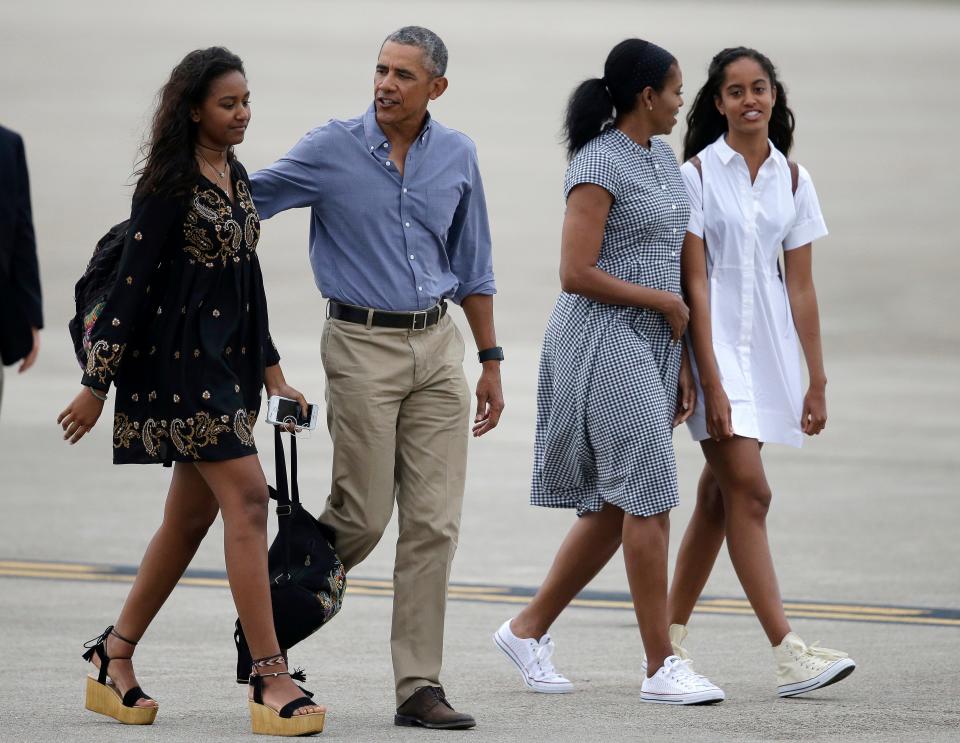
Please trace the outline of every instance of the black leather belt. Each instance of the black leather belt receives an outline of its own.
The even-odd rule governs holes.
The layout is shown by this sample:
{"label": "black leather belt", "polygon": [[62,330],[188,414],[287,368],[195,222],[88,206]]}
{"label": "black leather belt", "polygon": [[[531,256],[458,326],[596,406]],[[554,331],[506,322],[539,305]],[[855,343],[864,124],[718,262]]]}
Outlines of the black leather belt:
{"label": "black leather belt", "polygon": [[422,330],[437,324],[446,313],[447,305],[444,300],[427,310],[412,312],[394,312],[350,305],[330,300],[328,306],[328,316],[343,321],[370,326],[415,330]]}

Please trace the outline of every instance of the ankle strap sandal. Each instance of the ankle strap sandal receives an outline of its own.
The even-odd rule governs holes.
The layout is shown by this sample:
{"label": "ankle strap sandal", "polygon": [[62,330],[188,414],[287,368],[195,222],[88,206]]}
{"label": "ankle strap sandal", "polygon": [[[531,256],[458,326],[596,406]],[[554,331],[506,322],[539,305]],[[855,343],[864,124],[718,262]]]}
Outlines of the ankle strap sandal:
{"label": "ankle strap sandal", "polygon": [[128,644],[135,647],[138,643],[123,637],[112,625],[107,627],[101,635],[84,643],[86,650],[81,657],[86,661],[91,663],[95,654],[99,660],[100,664],[97,676],[88,675],[86,685],[86,709],[108,716],[124,724],[147,725],[154,723],[158,709],[156,706],[135,706],[140,699],[153,700],[137,685],[121,696],[119,689],[108,677],[108,668],[112,660],[129,660],[132,656],[115,656],[111,658],[106,651],[107,638],[111,635]]}
{"label": "ankle strap sandal", "polygon": [[270,671],[265,669],[286,664],[286,659],[282,653],[271,657],[254,660],[249,678],[249,683],[253,691],[253,696],[249,703],[253,733],[286,736],[295,736],[310,735],[322,732],[325,718],[325,712],[317,712],[298,715],[293,714],[303,707],[313,706],[312,693],[300,687],[305,695],[286,704],[279,710],[275,710],[264,703],[263,699],[264,679],[286,675],[297,681],[305,681],[306,675],[302,669],[297,669],[293,672],[287,671]]}

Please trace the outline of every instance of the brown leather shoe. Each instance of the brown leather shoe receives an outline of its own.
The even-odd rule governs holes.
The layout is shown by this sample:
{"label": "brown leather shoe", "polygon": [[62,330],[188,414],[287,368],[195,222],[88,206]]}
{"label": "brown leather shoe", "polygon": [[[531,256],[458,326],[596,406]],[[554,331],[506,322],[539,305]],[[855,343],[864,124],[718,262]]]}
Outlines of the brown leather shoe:
{"label": "brown leather shoe", "polygon": [[404,702],[397,710],[394,720],[396,726],[417,726],[434,729],[466,729],[474,727],[476,723],[473,717],[467,714],[456,712],[447,700],[442,687],[424,686],[417,689],[415,693]]}

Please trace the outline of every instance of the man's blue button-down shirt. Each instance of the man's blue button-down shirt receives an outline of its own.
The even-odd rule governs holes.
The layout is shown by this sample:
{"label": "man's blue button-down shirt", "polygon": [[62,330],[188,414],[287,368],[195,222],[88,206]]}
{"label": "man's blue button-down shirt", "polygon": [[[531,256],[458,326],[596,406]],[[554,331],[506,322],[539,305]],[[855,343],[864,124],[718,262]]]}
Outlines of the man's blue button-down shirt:
{"label": "man's blue button-down shirt", "polygon": [[253,198],[262,219],[291,208],[311,206],[310,258],[317,286],[325,297],[349,304],[396,311],[423,310],[445,297],[458,303],[471,294],[495,294],[489,225],[475,145],[467,136],[430,119],[407,153],[402,176],[391,158],[391,146],[376,121],[373,105],[361,116],[348,120],[333,120],[309,132],[280,160],[251,176]]}

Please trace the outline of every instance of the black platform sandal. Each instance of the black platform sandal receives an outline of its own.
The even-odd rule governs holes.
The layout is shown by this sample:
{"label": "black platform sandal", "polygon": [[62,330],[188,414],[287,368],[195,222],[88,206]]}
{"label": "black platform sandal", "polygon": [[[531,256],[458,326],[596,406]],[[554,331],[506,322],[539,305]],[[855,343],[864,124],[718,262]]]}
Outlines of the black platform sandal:
{"label": "black platform sandal", "polygon": [[122,641],[133,646],[138,644],[120,635],[111,624],[100,636],[84,643],[86,650],[82,656],[85,661],[91,662],[95,653],[100,661],[99,671],[97,675],[89,674],[86,680],[86,697],[85,706],[88,710],[111,717],[124,724],[137,725],[151,725],[155,720],[158,710],[156,706],[144,707],[135,706],[140,699],[153,700],[137,685],[121,696],[119,690],[113,682],[108,680],[108,666],[112,660],[129,660],[132,656],[110,658],[106,651],[107,638],[112,634]]}
{"label": "black platform sandal", "polygon": [[263,699],[264,678],[288,675],[293,679],[301,681],[305,680],[305,675],[301,669],[291,673],[287,671],[265,672],[264,669],[287,662],[282,654],[266,658],[254,660],[248,682],[253,690],[253,698],[248,701],[253,733],[287,737],[311,735],[321,733],[324,726],[325,712],[317,712],[298,715],[294,715],[295,711],[301,708],[314,705],[311,693],[304,690],[306,695],[289,702],[278,711],[264,704]]}

